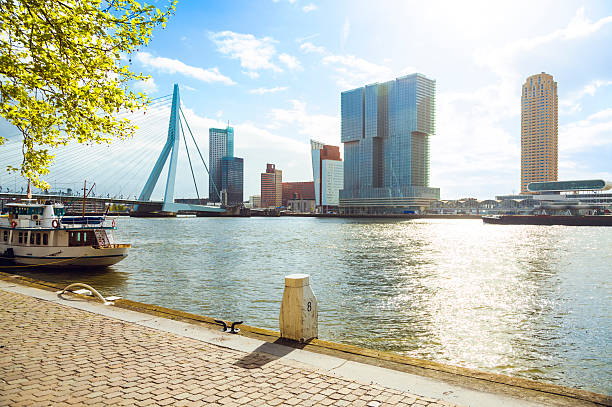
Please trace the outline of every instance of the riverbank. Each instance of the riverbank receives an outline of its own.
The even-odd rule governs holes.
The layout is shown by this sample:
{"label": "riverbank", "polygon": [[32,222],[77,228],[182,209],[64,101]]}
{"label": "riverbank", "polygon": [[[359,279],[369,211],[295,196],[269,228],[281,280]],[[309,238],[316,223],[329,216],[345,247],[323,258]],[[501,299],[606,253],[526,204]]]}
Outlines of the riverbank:
{"label": "riverbank", "polygon": [[366,219],[370,218],[375,219],[446,219],[452,220],[459,219],[481,219],[482,215],[473,215],[463,214],[451,215],[429,214],[345,214],[327,213],[329,214],[321,213],[305,213],[281,212],[279,216],[298,217],[336,218],[350,219],[354,218],[359,219]]}
{"label": "riverbank", "polygon": [[64,286],[75,281],[86,281],[104,293],[200,315],[244,321],[249,325],[276,330],[285,274],[303,272],[311,275],[311,284],[320,304],[319,336],[326,340],[453,365],[467,366],[484,371],[563,385],[612,395],[609,366],[611,321],[606,311],[612,308],[612,298],[608,295],[612,229],[526,226],[491,227],[478,220],[420,220],[281,218],[224,219],[179,217],[166,219],[120,218],[114,241],[133,243],[129,257],[103,273],[85,269],[53,271],[16,268],[12,272]]}
{"label": "riverbank", "polygon": [[[77,297],[58,298],[54,293],[59,287],[41,281],[0,273],[0,287],[4,307],[1,312],[2,343],[10,360],[3,359],[1,388],[5,385],[4,397],[36,397],[41,391],[27,393],[24,370],[34,375],[42,366],[31,355],[42,355],[39,346],[46,341],[53,341],[59,352],[47,351],[42,368],[59,369],[29,380],[37,383],[45,377],[54,376],[46,395],[54,393],[58,402],[80,396],[84,400],[98,397],[109,402],[113,397],[152,396],[151,391],[138,392],[152,386],[159,392],[157,401],[168,400],[175,403],[184,400],[213,402],[223,400],[245,404],[264,396],[257,384],[268,383],[276,401],[304,404],[303,400],[312,400],[311,405],[360,405],[381,405],[448,405],[454,403],[469,405],[513,405],[520,406],[549,405],[611,405],[610,396],[425,361],[394,354],[316,340],[306,345],[280,341],[277,332],[243,325],[240,335],[222,334],[210,318],[127,300],[118,300],[111,308]],[[68,391],[71,387],[78,376],[77,391]],[[230,387],[237,388],[239,394],[228,393]],[[295,377],[308,379],[297,384]],[[196,389],[207,391],[195,394]],[[67,357],[65,349],[72,351]],[[365,384],[373,381],[379,385]],[[252,391],[240,390],[241,386]]]}

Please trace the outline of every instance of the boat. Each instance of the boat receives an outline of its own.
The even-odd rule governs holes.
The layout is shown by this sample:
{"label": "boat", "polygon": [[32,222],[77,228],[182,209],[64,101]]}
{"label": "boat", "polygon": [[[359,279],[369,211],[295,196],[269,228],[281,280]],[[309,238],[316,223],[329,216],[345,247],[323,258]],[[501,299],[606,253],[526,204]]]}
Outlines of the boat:
{"label": "boat", "polygon": [[30,198],[19,202],[5,204],[6,214],[0,217],[0,258],[20,266],[30,266],[62,268],[66,267],[99,268],[113,265],[127,257],[130,244],[116,244],[113,233],[116,228],[116,219],[104,216],[93,216],[69,217],[65,216],[65,207],[61,204],[48,201],[42,204]]}
{"label": "boat", "polygon": [[577,226],[612,226],[612,216],[608,215],[497,215],[495,216],[482,216],[483,223],[493,224],[514,225],[554,225]]}

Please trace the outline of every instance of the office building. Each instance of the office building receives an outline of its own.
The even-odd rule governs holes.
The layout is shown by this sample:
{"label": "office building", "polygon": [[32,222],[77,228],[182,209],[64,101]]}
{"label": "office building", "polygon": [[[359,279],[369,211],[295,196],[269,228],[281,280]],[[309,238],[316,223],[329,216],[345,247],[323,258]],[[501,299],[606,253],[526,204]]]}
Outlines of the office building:
{"label": "office building", "polygon": [[339,191],[343,188],[344,182],[343,163],[340,157],[339,147],[330,145],[326,145],[315,140],[311,140],[311,153],[315,194],[316,207],[321,208],[324,212],[332,208],[337,208],[339,203]]}
{"label": "office building", "polygon": [[243,159],[234,157],[234,129],[228,126],[226,129],[209,128],[209,202],[213,203],[217,203],[221,202],[225,205],[238,205],[243,203]]}
{"label": "office building", "polygon": [[313,180],[308,182],[282,182],[282,207],[288,207],[288,200],[315,200],[315,186]]}
{"label": "office building", "polygon": [[557,181],[558,177],[558,107],[557,84],[551,75],[543,73],[530,76],[522,86],[521,101],[521,193],[530,193],[527,186],[533,182]]}
{"label": "office building", "polygon": [[432,202],[439,199],[440,189],[429,187],[429,138],[435,134],[435,81],[420,74],[413,74],[383,83],[377,83],[341,93],[341,140],[344,146],[344,185],[339,198],[340,213],[397,213],[423,211]]}
{"label": "office building", "polygon": [[265,173],[261,173],[261,208],[282,207],[282,171],[275,168],[275,164],[267,164],[266,171]]}
{"label": "office building", "polygon": [[221,161],[221,193],[222,197],[225,197],[223,203],[231,206],[243,204],[243,159],[236,157],[223,157]]}
{"label": "office building", "polygon": [[209,202],[221,202],[220,196],[222,180],[222,157],[234,157],[234,129],[229,126],[225,129],[209,128]]}

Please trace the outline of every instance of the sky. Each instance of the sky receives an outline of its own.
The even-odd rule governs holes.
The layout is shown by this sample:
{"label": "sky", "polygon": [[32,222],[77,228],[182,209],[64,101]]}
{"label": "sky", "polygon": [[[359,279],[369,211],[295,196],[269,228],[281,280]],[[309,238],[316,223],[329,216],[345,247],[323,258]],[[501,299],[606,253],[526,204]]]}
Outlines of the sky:
{"label": "sky", "polygon": [[[157,29],[149,45],[130,56],[131,69],[152,76],[148,81],[133,86],[153,97],[170,94],[174,83],[179,83],[184,110],[206,158],[208,154],[208,128],[230,125],[235,129],[235,155],[244,158],[245,197],[259,193],[260,174],[270,162],[283,171],[283,181],[312,181],[309,140],[313,139],[340,146],[340,93],[347,90],[417,72],[436,80],[436,133],[431,139],[431,186],[440,188],[442,200],[469,197],[484,199],[520,191],[520,87],[528,76],[542,72],[551,73],[558,84],[559,104],[559,179],[612,178],[612,2],[608,1],[432,1],[298,0],[216,1],[180,0],[165,29]],[[191,183],[191,176],[186,173],[179,183]],[[177,186],[178,195],[189,195],[182,186]]]}

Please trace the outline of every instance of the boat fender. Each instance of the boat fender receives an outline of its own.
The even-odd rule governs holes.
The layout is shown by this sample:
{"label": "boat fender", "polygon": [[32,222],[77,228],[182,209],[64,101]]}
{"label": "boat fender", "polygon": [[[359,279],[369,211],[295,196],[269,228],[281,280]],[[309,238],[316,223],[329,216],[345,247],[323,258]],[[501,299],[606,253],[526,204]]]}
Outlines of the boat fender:
{"label": "boat fender", "polygon": [[52,227],[55,228],[59,228],[59,221],[56,219],[55,218],[52,222]]}
{"label": "boat fender", "polygon": [[116,222],[114,218],[112,221],[112,226],[113,228],[116,227]]}
{"label": "boat fender", "polygon": [[17,223],[16,221],[12,221],[11,223],[11,227],[14,229],[15,227],[16,229]]}

